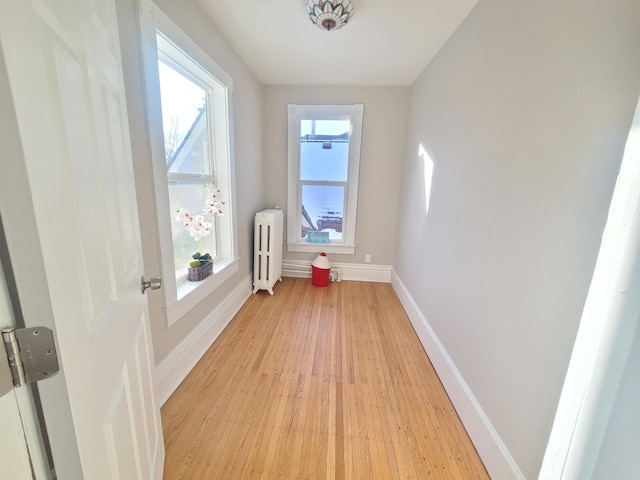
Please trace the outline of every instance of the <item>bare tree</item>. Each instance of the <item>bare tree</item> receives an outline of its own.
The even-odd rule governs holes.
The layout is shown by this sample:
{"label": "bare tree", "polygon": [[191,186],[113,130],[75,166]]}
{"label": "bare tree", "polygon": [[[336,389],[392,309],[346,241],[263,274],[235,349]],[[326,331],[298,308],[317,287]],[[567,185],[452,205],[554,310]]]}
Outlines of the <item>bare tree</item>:
{"label": "bare tree", "polygon": [[174,157],[183,141],[185,137],[185,133],[178,131],[179,123],[177,115],[172,115],[170,121],[170,126],[168,130],[164,132],[165,157],[168,166],[173,161]]}

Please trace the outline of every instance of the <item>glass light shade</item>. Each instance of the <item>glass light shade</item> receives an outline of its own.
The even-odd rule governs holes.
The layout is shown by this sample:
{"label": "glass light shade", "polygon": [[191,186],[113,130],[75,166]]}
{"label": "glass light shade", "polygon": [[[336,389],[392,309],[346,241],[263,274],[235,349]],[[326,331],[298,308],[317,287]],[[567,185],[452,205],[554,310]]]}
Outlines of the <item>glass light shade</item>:
{"label": "glass light shade", "polygon": [[336,30],[345,25],[353,15],[353,6],[350,0],[309,0],[306,6],[310,18],[313,23],[320,28],[327,31]]}

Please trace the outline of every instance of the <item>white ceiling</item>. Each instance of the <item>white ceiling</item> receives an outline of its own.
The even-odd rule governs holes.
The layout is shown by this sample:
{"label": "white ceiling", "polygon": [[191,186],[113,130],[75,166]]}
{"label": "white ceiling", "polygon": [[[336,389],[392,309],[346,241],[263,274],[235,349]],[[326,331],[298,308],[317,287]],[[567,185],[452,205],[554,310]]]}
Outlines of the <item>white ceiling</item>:
{"label": "white ceiling", "polygon": [[305,7],[307,0],[197,0],[215,25],[263,84],[316,85],[409,86],[417,77],[479,0],[353,0],[354,14],[348,24],[341,29],[331,32],[323,31],[310,22]]}

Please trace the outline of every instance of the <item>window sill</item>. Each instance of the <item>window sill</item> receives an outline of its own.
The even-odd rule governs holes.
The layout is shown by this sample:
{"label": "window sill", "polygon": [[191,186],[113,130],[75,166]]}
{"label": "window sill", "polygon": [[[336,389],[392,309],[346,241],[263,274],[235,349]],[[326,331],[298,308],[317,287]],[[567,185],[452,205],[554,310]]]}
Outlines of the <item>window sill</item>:
{"label": "window sill", "polygon": [[173,325],[185,315],[190,310],[203,300],[231,277],[235,273],[239,270],[239,258],[224,262],[219,262],[214,265],[214,273],[200,282],[190,282],[185,279],[181,282],[177,284],[177,300],[165,308],[168,326]]}
{"label": "window sill", "polygon": [[340,254],[354,254],[356,246],[351,244],[321,243],[301,242],[288,242],[287,245],[288,251],[293,252],[301,252],[320,253],[322,252]]}

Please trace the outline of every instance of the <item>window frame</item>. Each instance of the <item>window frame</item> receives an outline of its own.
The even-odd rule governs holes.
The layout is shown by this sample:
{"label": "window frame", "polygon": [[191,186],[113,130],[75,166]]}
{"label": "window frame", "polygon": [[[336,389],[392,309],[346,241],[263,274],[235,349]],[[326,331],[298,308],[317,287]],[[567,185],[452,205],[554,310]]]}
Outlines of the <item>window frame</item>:
{"label": "window frame", "polygon": [[[288,191],[287,204],[289,213],[287,217],[287,247],[290,252],[321,252],[347,254],[353,254],[355,250],[355,238],[359,173],[359,169],[361,153],[362,125],[364,108],[364,104],[342,105],[308,105],[288,104],[287,108],[288,118]],[[350,120],[351,126],[349,145],[347,182],[321,181],[301,181],[300,176],[300,120]],[[302,184],[317,184],[330,186],[337,185],[344,185],[345,191],[343,217],[343,240],[332,240],[328,243],[312,243],[299,235],[302,230]]]}
{"label": "window frame", "polygon": [[[163,283],[164,309],[169,327],[173,325],[190,310],[220,286],[239,270],[237,235],[237,222],[235,216],[235,178],[232,119],[233,79],[220,67],[179,27],[152,3],[149,11],[140,11],[140,30],[142,42],[146,93],[146,110],[153,176],[159,239],[158,243]],[[199,282],[190,282],[183,278],[176,278],[171,227],[176,215],[170,211],[169,192],[169,177],[166,168],[158,67],[159,52],[156,34],[161,35],[178,52],[190,59],[217,83],[210,94],[213,108],[209,114],[212,144],[210,171],[217,187],[222,189],[225,203],[224,215],[213,219],[216,223],[214,228],[218,245],[218,258],[214,260],[214,274]]]}

